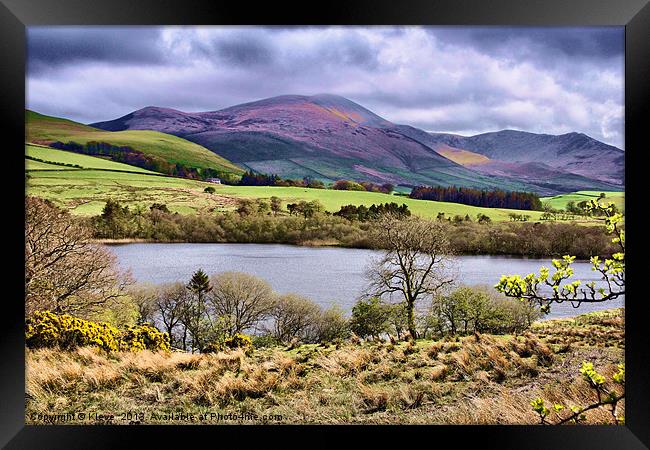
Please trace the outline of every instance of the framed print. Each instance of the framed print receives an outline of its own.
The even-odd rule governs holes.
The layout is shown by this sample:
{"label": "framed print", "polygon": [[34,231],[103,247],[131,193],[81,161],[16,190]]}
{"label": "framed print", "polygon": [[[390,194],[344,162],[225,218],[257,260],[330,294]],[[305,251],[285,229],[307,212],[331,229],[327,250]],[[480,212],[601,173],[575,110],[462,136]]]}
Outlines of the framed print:
{"label": "framed print", "polygon": [[644,113],[648,111],[648,45],[650,8],[644,0],[579,2],[479,1],[334,2],[309,10],[278,3],[258,6],[198,2],[3,1],[0,10],[3,56],[2,113],[12,185],[6,189],[8,221],[25,230],[25,240],[10,239],[9,246],[26,265],[7,264],[7,282],[19,290],[4,303],[2,444],[10,448],[61,448],[114,447],[141,435],[150,443],[188,434],[220,439],[249,437],[306,441],[312,432],[335,443],[352,430],[372,436],[468,439],[505,448],[646,448],[649,444],[646,372],[649,340],[643,322],[643,188]]}

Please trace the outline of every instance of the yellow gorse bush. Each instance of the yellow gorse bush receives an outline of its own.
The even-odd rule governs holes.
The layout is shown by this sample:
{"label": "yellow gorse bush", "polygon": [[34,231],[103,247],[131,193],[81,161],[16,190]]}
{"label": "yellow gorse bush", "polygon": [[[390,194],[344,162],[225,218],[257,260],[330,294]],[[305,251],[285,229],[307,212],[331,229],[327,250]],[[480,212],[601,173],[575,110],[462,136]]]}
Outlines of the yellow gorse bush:
{"label": "yellow gorse bush", "polygon": [[235,333],[233,336],[227,337],[224,341],[224,346],[233,349],[239,348],[246,349],[250,348],[253,346],[251,337],[247,335],[239,333]]}
{"label": "yellow gorse bush", "polygon": [[160,332],[157,328],[148,324],[130,327],[122,331],[106,323],[98,323],[71,316],[66,314],[59,315],[49,311],[36,311],[26,320],[26,345],[30,348],[47,348],[58,347],[62,349],[69,349],[87,346],[99,347],[106,351],[135,351],[147,349],[152,350],[170,350],[168,334]]}
{"label": "yellow gorse bush", "polygon": [[202,349],[202,353],[213,353],[228,349],[242,349],[246,352],[251,352],[253,348],[252,337],[238,332],[233,335],[211,343]]}
{"label": "yellow gorse bush", "polygon": [[147,350],[159,350],[170,351],[170,341],[169,334],[165,332],[160,332],[155,326],[148,324],[144,324],[137,326],[130,326],[122,333],[119,344],[121,350],[132,351]]}

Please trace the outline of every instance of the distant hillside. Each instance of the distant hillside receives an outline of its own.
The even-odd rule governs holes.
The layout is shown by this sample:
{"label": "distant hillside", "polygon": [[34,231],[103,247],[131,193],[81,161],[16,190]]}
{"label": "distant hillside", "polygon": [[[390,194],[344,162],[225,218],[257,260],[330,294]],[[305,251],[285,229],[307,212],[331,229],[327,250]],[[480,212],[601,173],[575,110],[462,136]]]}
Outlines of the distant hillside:
{"label": "distant hillside", "polygon": [[436,149],[437,153],[455,162],[464,166],[472,166],[486,164],[490,162],[489,158],[480,154],[466,150],[454,148],[444,145]]}
{"label": "distant hillside", "polygon": [[[497,132],[487,133],[469,137],[455,135],[430,133],[435,142],[457,148],[471,151],[485,156],[494,162],[515,163],[511,167],[513,175],[518,177],[516,164],[523,163],[542,164],[547,167],[557,169],[561,172],[575,174],[620,186],[624,185],[624,166],[625,154],[622,150],[594,139],[582,133],[570,133],[559,135],[537,134],[512,130],[505,130]],[[498,163],[491,166],[486,166],[476,169],[486,174],[509,175],[505,166],[498,170],[491,171],[489,168],[499,169]]]}
{"label": "distant hillside", "polygon": [[311,96],[281,96],[236,106],[219,111],[199,113],[186,113],[165,108],[147,107],[112,121],[96,123],[92,126],[110,130],[153,129],[177,135],[206,147],[234,162],[259,172],[274,173],[286,178],[311,177],[329,181],[344,178],[407,185],[462,185],[484,188],[502,187],[507,189],[524,190],[530,186],[515,180],[502,180],[497,177],[482,175],[438,154],[434,149],[403,133],[394,125],[355,103],[341,97],[326,95]]}
{"label": "distant hillside", "polygon": [[189,167],[200,168],[208,168],[234,174],[242,174],[244,170],[226,159],[199,145],[176,136],[155,131],[145,130],[133,130],[118,132],[110,132],[64,119],[44,115],[26,110],[26,142],[47,145],[59,141],[64,143],[73,142],[80,144],[85,144],[92,141],[108,143],[117,146],[128,146],[147,155],[160,158],[172,164],[178,163]]}
{"label": "distant hillside", "polygon": [[[539,161],[559,171],[551,179],[521,178],[518,174],[477,169],[476,163],[492,160],[518,164],[524,144],[506,132],[489,139],[480,135],[475,139],[452,135],[432,134],[410,126],[393,124],[354,102],[339,96],[322,94],[313,96],[284,95],[235,106],[218,111],[189,113],[166,108],[147,107],[111,121],[94,123],[94,127],[112,131],[135,130],[154,130],[175,135],[199,144],[240,165],[258,171],[292,178],[307,176],[328,181],[345,178],[406,185],[451,185],[512,190],[527,190],[549,195],[581,189],[620,189],[622,182],[616,170],[604,169],[590,159],[600,147],[593,143],[589,146],[578,140],[567,142],[558,139],[547,144],[545,139],[528,140],[528,145],[545,144],[542,148],[533,150]],[[496,151],[501,135],[507,148],[518,150],[511,157]],[[558,161],[550,162],[545,159],[557,154]],[[558,146],[554,151],[548,150],[553,145]],[[479,149],[484,141],[486,149]]]}

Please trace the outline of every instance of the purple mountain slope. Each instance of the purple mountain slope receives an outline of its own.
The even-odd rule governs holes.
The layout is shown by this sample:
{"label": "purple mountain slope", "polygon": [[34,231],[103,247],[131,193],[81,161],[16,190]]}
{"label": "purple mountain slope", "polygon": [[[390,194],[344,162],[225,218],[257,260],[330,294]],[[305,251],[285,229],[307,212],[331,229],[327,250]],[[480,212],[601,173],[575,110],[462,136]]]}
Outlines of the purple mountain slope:
{"label": "purple mountain slope", "polygon": [[[498,168],[498,162],[511,163],[539,163],[561,171],[576,174],[622,186],[624,182],[624,159],[625,152],[613,146],[601,142],[581,133],[569,133],[560,135],[537,134],[511,130],[495,132],[466,137],[456,135],[431,133],[434,142],[444,143],[453,147],[479,153],[493,160],[491,167]],[[482,173],[498,173],[487,171],[490,166],[482,167]],[[513,171],[513,177],[519,169]],[[501,170],[500,175],[505,175]]]}
{"label": "purple mountain slope", "polygon": [[[482,173],[453,162],[435,151],[438,146],[443,145],[480,152],[472,148],[458,147],[449,141],[459,140],[458,145],[467,144],[461,136],[431,134],[413,127],[393,124],[354,102],[339,96],[322,94],[311,96],[287,95],[265,99],[210,112],[188,113],[166,108],[148,107],[111,121],[95,123],[91,126],[108,130],[142,129],[155,130],[176,135],[197,143],[232,161],[260,172],[275,173],[284,177],[311,177],[332,180],[344,178],[409,185],[452,185],[519,190],[531,190],[545,194],[569,191],[574,184],[563,186],[560,178],[549,184],[546,180],[526,180],[490,173]],[[584,185],[603,190],[612,189],[612,184],[591,179],[586,166],[578,176]],[[573,163],[572,158],[564,158]]]}

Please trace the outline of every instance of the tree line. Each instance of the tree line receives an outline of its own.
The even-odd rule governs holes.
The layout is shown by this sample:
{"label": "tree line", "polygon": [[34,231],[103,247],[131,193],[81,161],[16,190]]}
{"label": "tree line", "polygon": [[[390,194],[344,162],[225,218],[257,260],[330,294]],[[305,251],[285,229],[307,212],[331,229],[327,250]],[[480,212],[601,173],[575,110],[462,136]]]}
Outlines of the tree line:
{"label": "tree line", "polygon": [[[370,211],[374,209],[410,217],[408,208],[392,203],[367,207],[344,205],[337,213],[329,214],[318,201],[283,204],[278,197],[269,199],[243,200],[235,211],[186,215],[170,212],[165,204],[131,207],[109,199],[100,215],[85,219],[94,238],[123,239],[143,239],[164,242],[278,243],[301,245],[317,242],[328,242],[345,247],[364,248],[377,248],[369,237],[369,232],[377,226],[376,219]],[[530,222],[491,223],[488,216],[481,214],[474,220],[468,216],[456,216],[447,220],[442,214],[437,218],[458,254],[483,254],[543,257],[572,254],[582,259],[595,255],[606,256],[616,250],[602,226],[582,226],[570,223]]]}
{"label": "tree line", "polygon": [[[170,346],[188,351],[207,351],[226,339],[241,333],[253,333],[259,343],[288,343],[295,340],[310,343],[329,342],[349,337],[352,331],[361,336],[376,335],[381,332],[396,333],[398,338],[435,333],[465,333],[474,330],[497,330],[497,316],[503,327],[519,328],[521,312],[509,315],[491,299],[468,300],[456,293],[442,303],[446,308],[435,308],[439,285],[430,282],[438,277],[454,276],[441,271],[441,263],[447,256],[432,256],[433,270],[422,272],[417,267],[434,251],[447,249],[443,224],[415,219],[400,219],[387,214],[369,235],[374,242],[388,239],[386,257],[368,271],[370,301],[359,300],[348,319],[338,307],[324,309],[305,297],[295,294],[279,294],[264,280],[249,274],[234,272],[207,274],[199,268],[188,281],[156,285],[135,284],[129,274],[120,270],[113,254],[104,247],[90,242],[90,234],[83,224],[47,201],[33,197],[26,197],[26,241],[25,313],[28,318],[38,311],[50,311],[57,315],[70,314],[87,320],[106,321],[121,328],[149,324],[168,334]],[[389,305],[378,300],[383,294],[378,279],[393,285],[382,268],[391,261],[393,250],[405,261],[411,259],[402,276],[408,278],[412,291],[394,289],[407,295],[404,301]],[[427,314],[421,316],[415,312],[415,301],[435,299]],[[108,207],[107,215],[120,215],[126,209],[115,202]],[[391,236],[399,240],[391,248]],[[165,208],[159,204],[154,210],[162,212]],[[391,226],[402,230],[393,235]],[[453,309],[448,305],[450,301],[456,305]],[[412,230],[407,236],[403,231]]]}
{"label": "tree line", "polygon": [[58,141],[50,144],[50,147],[73,152],[94,156],[108,157],[113,161],[122,163],[164,174],[177,177],[200,180],[204,180],[217,177],[227,182],[232,182],[235,175],[227,172],[211,168],[200,168],[192,167],[179,163],[172,163],[161,157],[146,154],[129,146],[120,146],[114,145],[104,142],[91,141],[84,144],[80,144],[73,141],[65,143]]}
{"label": "tree line", "polygon": [[153,324],[169,334],[172,347],[194,352],[199,351],[203,352],[219,347],[218,343],[229,337],[244,333],[253,334],[258,344],[285,344],[295,340],[308,343],[327,342],[346,338],[349,334],[347,321],[341,309],[335,306],[325,310],[305,297],[295,294],[277,294],[266,281],[249,274],[237,272],[225,272],[208,275],[199,268],[187,283],[171,283],[155,286],[137,285],[130,290],[130,295],[138,310],[138,322]]}
{"label": "tree line", "polygon": [[[503,334],[519,333],[525,330],[542,315],[539,309],[531,305],[497,295],[490,289],[484,286],[474,287],[462,286],[434,296],[426,307],[416,312],[415,323],[417,335],[423,338],[438,339],[446,336],[465,335],[476,333]],[[391,303],[375,296],[358,300],[352,310],[350,321],[350,329],[357,337],[379,339],[385,336],[395,336],[398,340],[407,336],[408,328],[406,309],[404,302]]]}
{"label": "tree line", "polygon": [[410,197],[416,199],[460,203],[475,206],[495,208],[521,209],[524,210],[542,210],[542,202],[536,194],[528,192],[520,192],[496,190],[489,191],[463,187],[458,187],[452,186],[448,187],[438,186],[434,187],[426,186],[417,186],[411,192]]}
{"label": "tree line", "polygon": [[[301,179],[296,179],[282,178],[275,174],[269,174],[259,173],[248,169],[237,183],[238,185],[247,186],[272,186],[295,187],[302,187],[318,189],[326,189],[328,188],[323,181],[310,177],[304,177]],[[335,181],[329,188],[335,190],[345,190],[375,192],[388,194],[392,193],[394,189],[394,185],[390,183],[379,184],[366,181],[358,182],[344,179]]]}
{"label": "tree line", "polygon": [[373,204],[369,207],[362,205],[357,206],[352,204],[343,206],[336,212],[332,215],[345,218],[351,221],[355,221],[365,222],[371,220],[376,220],[385,215],[392,215],[396,217],[404,218],[409,217],[411,213],[406,204],[399,205],[393,201],[389,203],[379,204]]}

